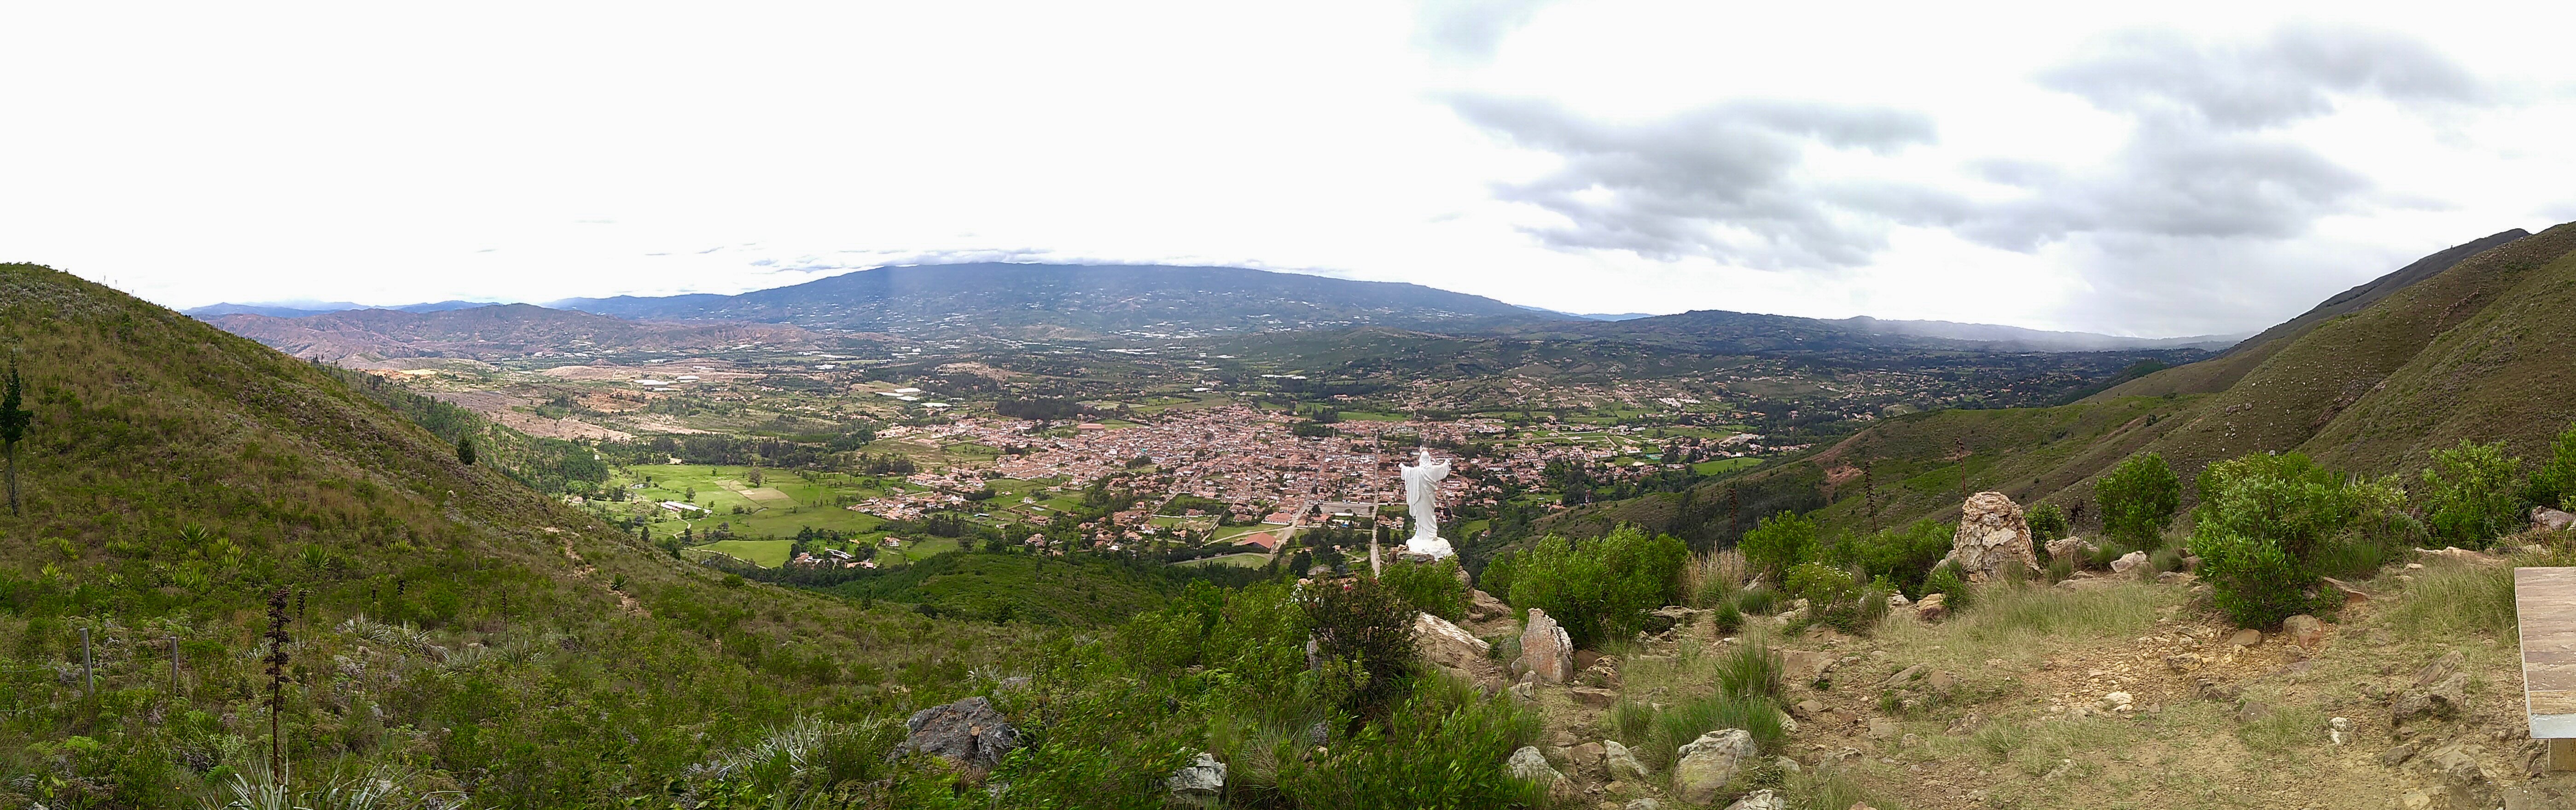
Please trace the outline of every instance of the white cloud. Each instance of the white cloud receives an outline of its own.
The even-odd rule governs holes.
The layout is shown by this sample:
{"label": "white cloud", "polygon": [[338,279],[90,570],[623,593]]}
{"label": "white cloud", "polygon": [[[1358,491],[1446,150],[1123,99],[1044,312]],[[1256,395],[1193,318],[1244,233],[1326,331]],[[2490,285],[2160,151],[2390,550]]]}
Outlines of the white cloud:
{"label": "white cloud", "polygon": [[2576,160],[2561,145],[2576,123],[2576,66],[2558,57],[2569,9],[2396,7],[2318,23],[2238,2],[2016,14],[1889,6],[1862,23],[1836,9],[1684,3],[1319,3],[1280,7],[1209,4],[810,5],[456,4],[431,12],[372,6],[167,6],[144,14],[73,3],[1,8],[0,257],[51,263],[180,307],[223,300],[310,298],[378,303],[740,291],[876,264],[988,259],[1232,264],[1424,283],[1569,311],[1673,311],[1686,308],[1962,320],[2150,334],[2254,329],[2431,250],[2499,230],[2576,216]]}

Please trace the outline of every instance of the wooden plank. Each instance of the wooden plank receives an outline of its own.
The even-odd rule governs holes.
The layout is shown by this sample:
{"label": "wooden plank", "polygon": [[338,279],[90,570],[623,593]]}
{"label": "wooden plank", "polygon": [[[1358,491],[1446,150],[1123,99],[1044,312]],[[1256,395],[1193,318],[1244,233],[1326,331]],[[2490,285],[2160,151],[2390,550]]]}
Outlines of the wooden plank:
{"label": "wooden plank", "polygon": [[2530,737],[2541,739],[2576,739],[2576,567],[2528,567],[2514,569],[2515,591]]}

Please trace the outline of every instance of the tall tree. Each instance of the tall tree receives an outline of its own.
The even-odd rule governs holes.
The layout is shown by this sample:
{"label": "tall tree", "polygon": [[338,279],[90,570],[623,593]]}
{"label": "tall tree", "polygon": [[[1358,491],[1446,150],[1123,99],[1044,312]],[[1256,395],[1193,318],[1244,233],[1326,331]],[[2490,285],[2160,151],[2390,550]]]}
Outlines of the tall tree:
{"label": "tall tree", "polygon": [[17,467],[16,445],[25,435],[32,422],[32,412],[23,408],[23,386],[18,369],[13,362],[4,392],[0,394],[0,455],[6,455],[8,496],[13,517],[21,514]]}
{"label": "tall tree", "polygon": [[456,448],[456,455],[461,464],[470,466],[476,463],[476,453],[470,438],[459,438]]}

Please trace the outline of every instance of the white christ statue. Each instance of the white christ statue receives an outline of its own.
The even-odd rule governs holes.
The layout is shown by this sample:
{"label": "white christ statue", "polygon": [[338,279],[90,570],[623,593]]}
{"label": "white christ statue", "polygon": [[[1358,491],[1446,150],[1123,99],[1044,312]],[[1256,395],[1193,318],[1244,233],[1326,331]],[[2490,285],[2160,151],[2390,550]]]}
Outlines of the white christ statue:
{"label": "white christ statue", "polygon": [[1428,555],[1436,559],[1454,554],[1451,544],[1437,535],[1437,483],[1446,478],[1449,472],[1449,462],[1443,461],[1435,462],[1426,448],[1420,449],[1416,464],[1398,466],[1405,486],[1409,514],[1415,519],[1415,533],[1406,546],[1412,553]]}

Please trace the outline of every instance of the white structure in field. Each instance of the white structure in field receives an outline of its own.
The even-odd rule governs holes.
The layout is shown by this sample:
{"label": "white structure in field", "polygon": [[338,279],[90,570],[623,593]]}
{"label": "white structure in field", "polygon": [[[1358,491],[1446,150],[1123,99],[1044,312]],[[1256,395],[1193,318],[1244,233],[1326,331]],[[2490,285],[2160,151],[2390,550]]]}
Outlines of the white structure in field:
{"label": "white structure in field", "polygon": [[1417,463],[1398,466],[1405,485],[1408,511],[1415,521],[1415,533],[1406,545],[1410,552],[1439,558],[1454,555],[1451,544],[1438,536],[1436,510],[1437,484],[1448,476],[1450,466],[1448,461],[1433,461],[1428,449],[1419,449]]}

